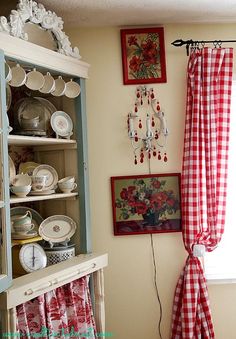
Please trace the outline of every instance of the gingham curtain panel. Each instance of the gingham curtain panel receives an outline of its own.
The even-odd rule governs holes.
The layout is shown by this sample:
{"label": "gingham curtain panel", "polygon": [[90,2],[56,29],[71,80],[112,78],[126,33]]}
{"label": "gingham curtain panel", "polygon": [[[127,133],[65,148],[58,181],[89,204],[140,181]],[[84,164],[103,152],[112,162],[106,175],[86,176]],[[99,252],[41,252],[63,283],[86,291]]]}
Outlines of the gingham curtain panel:
{"label": "gingham curtain panel", "polygon": [[233,59],[233,48],[213,48],[205,48],[191,53],[188,64],[187,85],[187,98],[184,147],[181,187],[182,209],[182,224],[184,245],[189,255],[176,287],[173,308],[171,339],[211,339],[215,338],[208,297],[208,291],[200,259],[193,254],[194,245],[199,244],[205,245],[206,251],[212,251],[220,241],[224,230],[227,181],[227,170],[230,117],[230,111]]}

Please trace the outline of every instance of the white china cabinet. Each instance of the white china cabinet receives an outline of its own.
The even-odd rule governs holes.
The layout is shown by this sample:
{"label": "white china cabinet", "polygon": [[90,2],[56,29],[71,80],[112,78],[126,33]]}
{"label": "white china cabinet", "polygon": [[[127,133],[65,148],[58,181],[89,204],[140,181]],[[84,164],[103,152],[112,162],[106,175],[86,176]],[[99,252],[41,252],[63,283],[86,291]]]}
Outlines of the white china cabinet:
{"label": "white china cabinet", "polygon": [[[60,17],[56,25],[47,27],[42,18],[38,19],[37,14],[40,7],[34,2],[26,0],[21,0],[19,5],[35,6],[27,16],[22,15],[24,8],[20,7],[21,26],[18,26],[19,31],[15,32],[12,28],[15,12],[9,24],[0,17],[0,135],[1,187],[0,210],[1,214],[0,237],[0,308],[3,312],[3,329],[13,332],[16,328],[16,306],[37,296],[87,274],[94,273],[94,293],[96,317],[98,330],[104,331],[103,269],[107,264],[107,254],[97,255],[91,253],[88,169],[86,113],[85,100],[85,80],[88,76],[89,65],[78,58],[79,54],[78,49],[72,49],[68,39],[61,30]],[[15,134],[13,130],[9,135],[6,97],[5,62],[11,65],[20,64],[27,72],[35,68],[45,75],[48,71],[55,79],[61,75],[65,81],[72,79],[81,85],[81,94],[76,99],[69,99],[64,96],[54,97],[47,95],[46,99],[50,101],[56,106],[57,110],[67,112],[73,121],[73,136],[69,139],[58,139],[54,137],[43,137],[19,135]],[[12,277],[12,249],[10,209],[15,206],[31,206],[45,218],[54,215],[67,215],[77,223],[77,229],[72,240],[76,247],[76,256],[72,259],[16,278]],[[9,194],[9,171],[8,156],[10,147],[14,147],[19,150],[23,147],[29,148],[35,162],[50,165],[56,169],[59,179],[68,176],[75,176],[78,186],[76,191],[71,193],[58,193],[47,195],[16,197]],[[36,16],[38,20],[36,27],[40,22],[40,28],[50,33],[58,47],[58,51],[49,49],[22,39],[24,26],[27,20],[32,22],[34,27]],[[41,97],[40,93],[32,92],[32,96]],[[46,12],[49,16],[56,13]]]}

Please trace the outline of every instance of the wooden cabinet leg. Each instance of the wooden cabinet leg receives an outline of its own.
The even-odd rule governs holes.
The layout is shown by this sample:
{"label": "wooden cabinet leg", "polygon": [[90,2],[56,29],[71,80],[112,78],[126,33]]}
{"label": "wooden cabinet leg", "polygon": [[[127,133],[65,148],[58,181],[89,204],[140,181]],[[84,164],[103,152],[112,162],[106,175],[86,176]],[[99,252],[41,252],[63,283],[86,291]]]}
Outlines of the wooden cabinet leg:
{"label": "wooden cabinet leg", "polygon": [[105,298],[104,291],[104,276],[103,269],[101,269],[93,273],[94,282],[94,286],[95,306],[95,318],[97,330],[100,334],[99,338],[105,339],[104,338],[106,337],[101,335],[105,333],[105,307],[104,296]]}
{"label": "wooden cabinet leg", "polygon": [[1,334],[3,338],[16,338],[18,337],[17,334],[18,333],[16,327],[16,318],[17,314],[16,312],[16,308],[12,308],[7,310],[1,311],[1,319],[2,325]]}

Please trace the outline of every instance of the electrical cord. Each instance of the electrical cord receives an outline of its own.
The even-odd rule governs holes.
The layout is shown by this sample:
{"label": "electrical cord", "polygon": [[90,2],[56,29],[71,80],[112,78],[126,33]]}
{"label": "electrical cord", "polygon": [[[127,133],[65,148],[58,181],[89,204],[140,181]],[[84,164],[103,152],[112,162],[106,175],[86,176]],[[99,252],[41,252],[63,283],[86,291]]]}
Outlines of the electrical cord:
{"label": "electrical cord", "polygon": [[156,294],[159,305],[160,313],[158,325],[158,331],[160,339],[162,339],[161,329],[162,315],[163,315],[161,299],[160,298],[159,291],[157,283],[157,271],[155,255],[155,251],[153,241],[153,235],[151,232],[150,236],[151,242],[152,254],[154,270],[154,282]]}
{"label": "electrical cord", "polygon": [[[162,319],[163,314],[162,305],[159,292],[157,281],[157,267],[156,263],[155,250],[153,240],[153,235],[151,232],[150,237],[151,243],[152,255],[154,271],[154,280],[155,290],[157,298],[159,305],[160,314],[158,324],[158,331],[160,339],[162,339],[161,327]],[[150,159],[148,159],[149,174],[151,174],[151,168]]]}

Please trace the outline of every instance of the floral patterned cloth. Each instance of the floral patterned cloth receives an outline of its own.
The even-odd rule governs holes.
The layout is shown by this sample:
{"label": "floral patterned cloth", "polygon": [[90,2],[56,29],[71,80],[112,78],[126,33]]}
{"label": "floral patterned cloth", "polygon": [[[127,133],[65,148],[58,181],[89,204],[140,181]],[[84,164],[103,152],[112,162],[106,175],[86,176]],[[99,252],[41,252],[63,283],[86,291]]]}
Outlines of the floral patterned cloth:
{"label": "floral patterned cloth", "polygon": [[88,285],[89,277],[83,277],[44,294],[18,306],[17,309],[17,326],[20,333],[20,337],[24,339],[28,338],[55,339],[78,338],[82,339],[89,338],[96,338],[96,330],[95,321],[93,315],[92,307]]}

